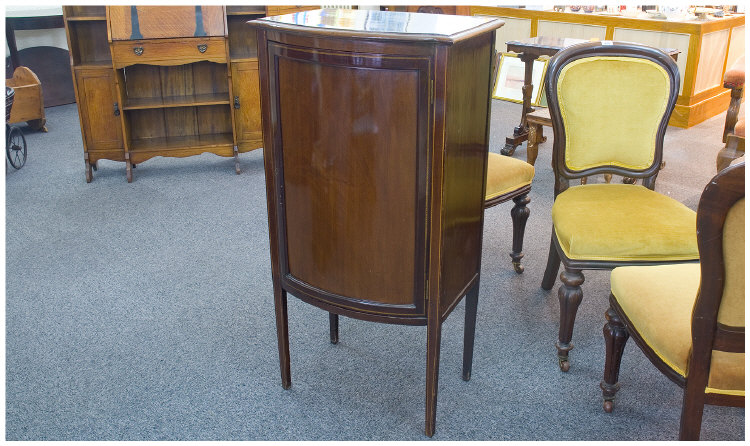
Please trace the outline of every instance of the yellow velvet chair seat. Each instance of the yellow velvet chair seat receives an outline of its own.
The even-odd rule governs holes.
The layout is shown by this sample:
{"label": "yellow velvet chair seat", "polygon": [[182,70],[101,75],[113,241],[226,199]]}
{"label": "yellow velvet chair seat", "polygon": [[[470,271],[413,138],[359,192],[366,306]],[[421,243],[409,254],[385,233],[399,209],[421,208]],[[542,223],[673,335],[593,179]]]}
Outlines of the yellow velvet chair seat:
{"label": "yellow velvet chair seat", "polygon": [[615,261],[673,261],[698,259],[695,212],[677,201],[640,185],[614,184],[595,184],[571,187],[557,196],[552,208],[552,218],[558,242],[566,256],[571,259]]}
{"label": "yellow velvet chair seat", "polygon": [[488,167],[485,200],[489,200],[513,191],[527,185],[531,184],[534,176],[534,167],[526,162],[510,157],[501,155],[496,153],[489,153],[488,158]]}
{"label": "yellow velvet chair seat", "polygon": [[[686,263],[682,264],[651,266],[636,266],[615,268],[611,275],[611,290],[615,299],[631,323],[631,327],[668,366],[684,377],[687,375],[688,361],[692,343],[691,330],[692,312],[700,284],[700,263]],[[744,395],[744,354],[713,351],[707,393]]]}

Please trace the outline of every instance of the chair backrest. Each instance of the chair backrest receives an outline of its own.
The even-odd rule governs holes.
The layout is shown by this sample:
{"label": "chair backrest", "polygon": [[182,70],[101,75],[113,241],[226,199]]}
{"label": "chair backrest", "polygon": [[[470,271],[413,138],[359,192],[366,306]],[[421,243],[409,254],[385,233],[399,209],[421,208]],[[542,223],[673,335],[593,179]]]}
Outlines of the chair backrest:
{"label": "chair backrest", "polygon": [[652,188],[661,162],[663,141],[668,121],[676,102],[680,80],[677,65],[668,55],[657,49],[635,43],[615,42],[588,42],[563,49],[550,60],[545,87],[554,133],[553,165],[556,179],[555,194],[564,191],[570,179],[601,173],[611,173],[636,178],[643,178],[646,186]]}
{"label": "chair backrest", "polygon": [[697,214],[698,245],[701,264],[701,282],[697,300],[693,309],[692,332],[693,344],[688,373],[688,380],[706,381],[698,387],[706,388],[711,362],[717,351],[726,358],[731,354],[744,353],[745,299],[745,241],[745,162],[723,170],[713,178],[706,187],[700,199]]}

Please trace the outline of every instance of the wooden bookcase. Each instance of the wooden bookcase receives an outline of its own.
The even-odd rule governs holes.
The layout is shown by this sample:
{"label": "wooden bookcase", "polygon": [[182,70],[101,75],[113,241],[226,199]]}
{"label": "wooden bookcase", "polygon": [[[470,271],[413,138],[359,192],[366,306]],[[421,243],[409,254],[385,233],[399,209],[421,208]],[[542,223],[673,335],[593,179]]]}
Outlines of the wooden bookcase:
{"label": "wooden bookcase", "polygon": [[288,13],[312,8],[249,6],[180,6],[168,7],[146,6],[64,6],[63,10],[83,140],[86,182],[91,182],[98,160],[105,159],[125,162],[127,182],[131,182],[135,165],[156,156],[185,157],[208,152],[235,159],[235,171],[240,174],[238,154],[259,148],[263,145],[259,87],[256,33],[246,22],[269,14]]}

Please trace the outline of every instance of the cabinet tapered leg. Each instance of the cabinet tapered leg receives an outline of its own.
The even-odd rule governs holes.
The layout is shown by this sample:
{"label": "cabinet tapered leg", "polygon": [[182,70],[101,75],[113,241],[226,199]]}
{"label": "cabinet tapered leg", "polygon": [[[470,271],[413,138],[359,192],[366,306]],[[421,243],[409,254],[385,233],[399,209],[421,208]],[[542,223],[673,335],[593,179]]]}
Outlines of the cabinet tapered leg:
{"label": "cabinet tapered leg", "polygon": [[473,354],[475,334],[476,317],[477,313],[478,300],[479,282],[477,282],[468,293],[466,297],[466,301],[464,335],[463,368],[462,378],[466,381],[470,380],[472,368]]}
{"label": "cabinet tapered leg", "polygon": [[286,291],[277,286],[274,286],[274,293],[277,333],[282,386],[285,389],[289,389],[291,385],[290,357],[289,348],[288,323],[287,304],[287,295]]}
{"label": "cabinet tapered leg", "polygon": [[[426,394],[425,423],[425,435],[432,437],[435,431],[437,400],[439,365],[441,334],[441,324],[438,313],[436,308],[434,311],[430,310],[432,314],[428,315],[427,346]],[[433,305],[437,307],[437,303]]]}
{"label": "cabinet tapered leg", "polygon": [[339,341],[339,315],[334,313],[329,313],[330,337],[330,342],[333,344],[337,344]]}

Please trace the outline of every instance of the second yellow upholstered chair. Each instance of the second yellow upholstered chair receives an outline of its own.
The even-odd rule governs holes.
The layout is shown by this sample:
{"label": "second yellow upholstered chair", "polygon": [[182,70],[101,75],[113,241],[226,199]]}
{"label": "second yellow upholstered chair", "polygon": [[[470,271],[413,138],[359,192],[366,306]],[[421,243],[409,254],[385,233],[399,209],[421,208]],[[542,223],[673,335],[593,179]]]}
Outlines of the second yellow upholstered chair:
{"label": "second yellow upholstered chair", "polygon": [[513,226],[512,252],[510,254],[515,271],[520,274],[524,269],[520,262],[523,256],[522,249],[525,226],[530,212],[527,205],[530,201],[528,197],[534,175],[534,166],[523,161],[495,153],[489,153],[488,159],[487,178],[484,207],[488,208],[512,199],[515,205],[511,211]]}
{"label": "second yellow upholstered chair", "polygon": [[618,378],[621,359],[627,339],[631,336],[655,366],[673,381],[685,389],[680,427],[680,440],[699,440],[704,404],[744,406],[745,382],[745,218],[744,163],[724,169],[710,182],[702,194],[697,213],[697,237],[700,254],[700,264],[694,263],[671,265],[622,267],[612,270],[610,304],[604,329],[606,356],[604,375],[601,385],[605,411],[611,412],[619,385]]}
{"label": "second yellow upholstered chair", "polygon": [[[565,48],[550,60],[545,86],[554,132],[553,163],[555,182],[552,212],[553,228],[548,261],[541,288],[548,290],[554,285],[561,260],[566,270],[560,275],[562,284],[558,291],[560,306],[560,322],[557,346],[560,369],[569,370],[568,355],[573,346],[571,342],[575,315],[582,299],[583,269],[609,269],[625,265],[641,265],[696,261],[698,256],[695,232],[695,212],[675,200],[654,191],[655,182],[662,159],[663,140],[669,118],[676,101],[680,84],[678,67],[670,57],[657,49],[632,43],[606,42],[591,42]],[[593,184],[570,186],[570,181],[597,174],[613,174],[642,180],[642,184]]]}

